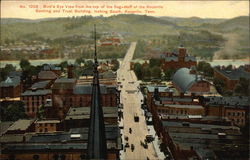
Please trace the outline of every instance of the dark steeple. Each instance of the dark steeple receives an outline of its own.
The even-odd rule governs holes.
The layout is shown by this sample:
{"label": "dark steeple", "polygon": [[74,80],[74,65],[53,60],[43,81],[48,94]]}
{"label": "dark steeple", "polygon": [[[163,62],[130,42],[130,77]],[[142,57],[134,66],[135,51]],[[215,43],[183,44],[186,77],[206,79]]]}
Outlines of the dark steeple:
{"label": "dark steeple", "polygon": [[105,128],[103,115],[103,111],[101,101],[101,96],[99,83],[98,70],[97,71],[98,63],[97,59],[96,42],[96,29],[94,25],[95,50],[94,57],[93,83],[92,86],[92,96],[91,105],[90,120],[90,124],[88,136],[88,159],[106,159],[107,153],[107,145],[106,141]]}

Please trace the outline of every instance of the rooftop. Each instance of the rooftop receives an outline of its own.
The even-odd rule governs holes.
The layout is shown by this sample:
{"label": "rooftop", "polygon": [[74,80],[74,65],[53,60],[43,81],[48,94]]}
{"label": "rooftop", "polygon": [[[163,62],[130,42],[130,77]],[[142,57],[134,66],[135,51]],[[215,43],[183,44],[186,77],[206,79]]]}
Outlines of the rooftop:
{"label": "rooftop", "polygon": [[245,96],[239,96],[223,97],[211,96],[209,97],[205,97],[206,104],[209,105],[224,105],[225,107],[240,108],[245,108],[250,106],[250,98]]}
{"label": "rooftop", "polygon": [[222,74],[226,77],[227,77],[232,80],[239,80],[239,78],[244,77],[242,78],[250,79],[250,73],[245,71],[243,68],[234,69],[230,70],[224,69],[217,69],[215,68],[216,71]]}
{"label": "rooftop", "polygon": [[153,93],[155,90],[155,88],[158,88],[159,93],[164,92],[171,92],[172,91],[169,87],[165,86],[154,86],[148,85],[146,86],[148,91],[148,92]]}
{"label": "rooftop", "polygon": [[[65,120],[76,119],[89,119],[90,115],[90,107],[71,107],[68,112],[66,117]],[[118,117],[118,111],[116,107],[103,107],[104,118],[105,117]]]}
{"label": "rooftop", "polygon": [[16,76],[14,77],[7,77],[5,81],[0,82],[0,87],[15,87],[19,85],[21,81],[20,79],[21,78]]}
{"label": "rooftop", "polygon": [[157,106],[158,105],[159,105],[163,107],[178,108],[182,108],[183,110],[183,108],[198,109],[203,109],[203,106],[199,105],[186,105],[172,104],[163,104],[163,105],[159,103],[161,102],[157,101],[155,102]]}
{"label": "rooftop", "polygon": [[[90,85],[75,85],[73,89],[73,93],[76,94],[92,94],[92,85],[88,84]],[[100,85],[100,88],[101,94],[107,94],[111,93],[115,94],[116,92],[116,87],[112,85]]]}
{"label": "rooftop", "polygon": [[22,92],[21,96],[32,96],[35,95],[33,96],[38,95],[43,95],[52,94],[52,90],[48,89],[43,89],[45,90],[40,89],[38,90],[33,91],[31,90],[26,90],[23,94]]}
{"label": "rooftop", "polygon": [[50,81],[48,80],[46,81],[42,81],[35,83],[31,86],[31,89],[42,89],[46,88]]}
{"label": "rooftop", "polygon": [[184,93],[188,92],[189,88],[196,82],[201,81],[207,81],[200,76],[201,75],[190,74],[190,69],[186,68],[179,68],[181,69],[177,70],[173,77],[173,84],[177,86],[178,86],[179,89]]}
{"label": "rooftop", "polygon": [[8,131],[13,131],[20,130],[24,131],[27,130],[34,121],[35,120],[23,120],[21,119],[17,121],[12,124],[7,130]]}
{"label": "rooftop", "polygon": [[59,76],[55,73],[51,71],[40,71],[38,75],[38,78],[41,79],[48,80],[46,79],[51,79],[51,80],[59,78],[57,77]]}

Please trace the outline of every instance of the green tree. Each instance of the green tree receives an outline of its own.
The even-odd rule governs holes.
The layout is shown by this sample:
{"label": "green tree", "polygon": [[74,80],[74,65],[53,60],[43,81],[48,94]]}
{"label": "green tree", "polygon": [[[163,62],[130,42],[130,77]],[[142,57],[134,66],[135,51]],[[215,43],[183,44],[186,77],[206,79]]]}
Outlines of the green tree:
{"label": "green tree", "polygon": [[170,69],[172,68],[165,70],[164,72],[165,76],[164,76],[166,80],[171,80],[172,77],[175,72],[175,69]]}
{"label": "green tree", "polygon": [[79,57],[81,58],[77,58],[75,61],[75,64],[79,66],[82,66],[80,65],[85,63],[85,61],[83,57]]}
{"label": "green tree", "polygon": [[64,70],[66,67],[67,69],[68,63],[67,61],[64,61],[59,64],[59,65],[61,68],[61,70]]}
{"label": "green tree", "polygon": [[150,69],[151,73],[151,76],[154,78],[156,78],[160,79],[161,77],[161,68],[158,66],[154,66],[154,67]]}
{"label": "green tree", "polygon": [[112,69],[113,71],[117,71],[119,68],[119,61],[116,59],[112,59],[111,62],[113,65]]}
{"label": "green tree", "polygon": [[29,68],[30,66],[30,62],[29,61],[25,59],[21,59],[19,64],[22,70],[25,70]]}
{"label": "green tree", "polygon": [[157,59],[153,58],[149,60],[149,66],[152,67],[157,66],[161,66],[161,62],[160,59]]}
{"label": "green tree", "polygon": [[213,69],[210,64],[204,61],[200,61],[197,66],[197,70],[203,72],[204,75],[209,77],[213,77]]}
{"label": "green tree", "polygon": [[134,66],[134,70],[136,75],[139,80],[141,80],[143,78],[142,69],[142,65],[139,63],[135,63]]}
{"label": "green tree", "polygon": [[240,78],[238,83],[235,88],[234,92],[238,95],[248,96],[250,95],[249,91],[250,93],[250,84],[249,79],[241,78]]}
{"label": "green tree", "polygon": [[37,115],[38,119],[42,119],[45,118],[45,110],[44,105],[41,105],[39,108],[38,113],[37,111]]}
{"label": "green tree", "polygon": [[6,64],[4,68],[0,68],[0,74],[1,72],[0,77],[0,81],[2,81],[6,79],[8,74],[11,72],[16,70],[16,68],[11,64]]}
{"label": "green tree", "polygon": [[151,77],[151,71],[149,66],[148,65],[143,67],[142,68],[142,75],[143,75],[142,79],[147,80],[145,79],[150,79]]}
{"label": "green tree", "polygon": [[1,106],[1,121],[17,121],[19,119],[27,118],[26,117],[24,106],[24,103],[22,102],[13,102],[15,103],[5,106]]}
{"label": "green tree", "polygon": [[224,94],[225,90],[225,84],[223,80],[216,78],[214,78],[213,82],[216,89],[218,93],[223,94]]}
{"label": "green tree", "polygon": [[92,60],[89,60],[85,62],[85,64],[84,68],[93,69],[93,66],[94,64]]}

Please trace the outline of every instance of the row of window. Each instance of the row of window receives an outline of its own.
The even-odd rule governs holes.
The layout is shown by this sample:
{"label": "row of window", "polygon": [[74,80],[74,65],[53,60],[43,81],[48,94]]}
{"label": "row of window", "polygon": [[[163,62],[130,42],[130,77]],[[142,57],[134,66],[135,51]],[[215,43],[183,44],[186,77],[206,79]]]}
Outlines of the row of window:
{"label": "row of window", "polygon": [[29,99],[34,100],[42,100],[42,102],[45,98],[46,97],[49,99],[52,97],[50,96],[23,96],[23,98],[22,96],[23,100],[31,100]]}
{"label": "row of window", "polygon": [[176,114],[187,115],[187,110],[179,110],[181,111],[175,110],[170,109],[172,110],[160,109],[158,109],[158,112],[161,113],[172,114]]}
{"label": "row of window", "polygon": [[[47,124],[49,123],[44,123],[44,125],[46,128],[49,124],[51,128],[52,127],[55,125],[53,123]],[[39,127],[42,127],[43,125],[43,123],[41,123],[40,122]]]}
{"label": "row of window", "polygon": [[245,113],[243,112],[228,112],[227,115],[230,116],[244,116]]}
{"label": "row of window", "polygon": [[235,123],[244,123],[244,119],[233,119],[231,120]]}

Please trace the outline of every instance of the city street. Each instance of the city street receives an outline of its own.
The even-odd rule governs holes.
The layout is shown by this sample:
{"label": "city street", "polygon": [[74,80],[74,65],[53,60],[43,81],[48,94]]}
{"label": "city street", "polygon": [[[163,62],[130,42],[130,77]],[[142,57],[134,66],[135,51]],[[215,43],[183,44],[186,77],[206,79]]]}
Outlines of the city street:
{"label": "city street", "polygon": [[[145,160],[150,159],[150,160],[154,159],[158,159],[154,148],[153,143],[148,143],[148,148],[144,148],[141,143],[144,143],[145,137],[149,134],[146,123],[145,118],[141,109],[141,105],[143,97],[141,92],[139,90],[139,82],[138,82],[134,72],[130,68],[130,61],[132,60],[136,45],[136,42],[132,42],[130,46],[124,59],[117,73],[118,82],[121,82],[121,102],[123,105],[123,118],[120,123],[120,126],[123,125],[124,129],[121,130],[122,136],[123,145],[124,147],[121,153],[121,159],[129,160],[130,159],[141,159]],[[136,115],[139,117],[139,121],[135,122],[134,116]],[[132,152],[131,146],[134,146],[134,150]],[[129,147],[124,146],[128,142]],[[131,134],[129,131],[131,127]],[[125,137],[128,137],[127,141]]]}

